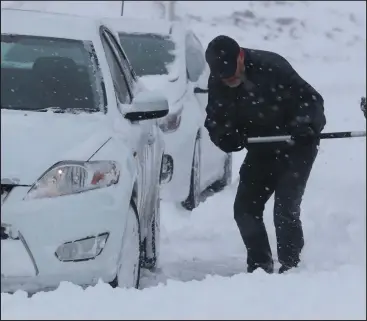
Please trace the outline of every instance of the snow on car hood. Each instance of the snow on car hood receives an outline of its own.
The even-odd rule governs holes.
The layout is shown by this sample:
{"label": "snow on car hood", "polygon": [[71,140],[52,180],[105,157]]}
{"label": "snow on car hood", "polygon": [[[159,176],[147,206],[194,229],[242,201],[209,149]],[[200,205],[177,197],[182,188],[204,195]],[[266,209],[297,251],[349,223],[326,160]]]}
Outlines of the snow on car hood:
{"label": "snow on car hood", "polygon": [[[78,115],[68,114],[55,114],[51,112],[23,112],[17,111],[1,110],[1,179],[10,179],[20,184],[29,185],[33,184],[45,171],[57,162],[64,160],[86,160],[111,136],[108,130],[109,126],[103,126],[102,124],[107,118],[107,116],[83,114]],[[100,130],[104,128],[107,130]]]}

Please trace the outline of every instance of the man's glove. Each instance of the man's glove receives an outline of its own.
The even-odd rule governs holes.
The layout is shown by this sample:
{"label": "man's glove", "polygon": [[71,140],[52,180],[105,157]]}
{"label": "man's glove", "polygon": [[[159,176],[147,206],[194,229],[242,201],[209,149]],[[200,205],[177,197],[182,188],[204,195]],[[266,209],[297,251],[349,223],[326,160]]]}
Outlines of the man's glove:
{"label": "man's glove", "polygon": [[362,111],[363,112],[365,117],[366,117],[366,97],[362,97],[361,100],[360,107]]}
{"label": "man's glove", "polygon": [[243,149],[246,145],[247,140],[244,129],[240,130],[230,121],[222,118],[219,122],[214,118],[207,116],[204,125],[208,131],[211,141],[219,148],[224,152],[229,153],[239,151]]}
{"label": "man's glove", "polygon": [[213,143],[223,151],[227,153],[229,153],[239,151],[246,147],[247,139],[247,138],[242,132],[235,130],[224,130],[218,129],[217,131],[210,133],[209,134],[211,139]]}
{"label": "man's glove", "polygon": [[298,127],[294,127],[292,130],[291,135],[293,141],[298,144],[309,144],[313,142],[317,139],[317,135],[313,129],[309,126],[302,126]]}

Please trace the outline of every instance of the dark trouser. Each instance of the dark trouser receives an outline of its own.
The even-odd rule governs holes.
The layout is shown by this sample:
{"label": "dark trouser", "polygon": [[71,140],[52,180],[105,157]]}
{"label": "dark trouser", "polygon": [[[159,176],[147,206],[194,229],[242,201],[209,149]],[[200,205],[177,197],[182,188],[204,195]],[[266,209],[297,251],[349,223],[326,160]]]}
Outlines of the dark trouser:
{"label": "dark trouser", "polygon": [[305,146],[295,146],[288,153],[274,154],[268,154],[249,151],[240,170],[240,180],[234,205],[234,216],[247,250],[247,264],[251,266],[259,264],[267,264],[272,262],[272,256],[267,234],[263,220],[263,213],[266,203],[275,191],[274,216],[274,222],[276,231],[278,259],[281,264],[291,267],[297,265],[300,260],[300,254],[304,244],[302,225],[300,218],[300,206],[310,172],[318,151],[317,144]]}

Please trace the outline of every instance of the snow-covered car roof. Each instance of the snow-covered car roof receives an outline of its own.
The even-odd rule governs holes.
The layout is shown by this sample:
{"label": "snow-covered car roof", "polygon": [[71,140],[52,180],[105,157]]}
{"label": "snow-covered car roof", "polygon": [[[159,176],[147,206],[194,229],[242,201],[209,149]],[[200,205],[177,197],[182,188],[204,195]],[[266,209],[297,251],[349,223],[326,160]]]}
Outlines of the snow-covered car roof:
{"label": "snow-covered car roof", "polygon": [[66,14],[43,12],[39,11],[12,9],[5,8],[1,10],[1,34],[14,34],[49,37],[61,38],[77,40],[92,41],[98,36],[98,29],[101,24],[101,22],[94,18]]}
{"label": "snow-covered car roof", "polygon": [[102,22],[119,32],[133,33],[138,34],[145,33],[156,34],[166,36],[170,35],[173,27],[177,27],[179,25],[178,23],[161,20],[153,20],[139,19],[119,17],[120,18],[101,18]]}

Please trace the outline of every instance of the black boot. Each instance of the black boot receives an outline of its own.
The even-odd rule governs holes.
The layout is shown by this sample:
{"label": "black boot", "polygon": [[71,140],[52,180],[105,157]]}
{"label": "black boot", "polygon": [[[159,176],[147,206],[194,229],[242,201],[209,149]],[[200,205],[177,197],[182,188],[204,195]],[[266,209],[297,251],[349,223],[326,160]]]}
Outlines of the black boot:
{"label": "black boot", "polygon": [[297,268],[297,265],[293,266],[282,265],[279,269],[278,273],[281,274],[282,274],[288,271],[293,268]]}
{"label": "black boot", "polygon": [[261,264],[249,264],[247,268],[247,272],[249,273],[253,273],[257,268],[259,268],[263,269],[266,273],[271,274],[274,272],[274,265],[272,261],[271,263]]}

